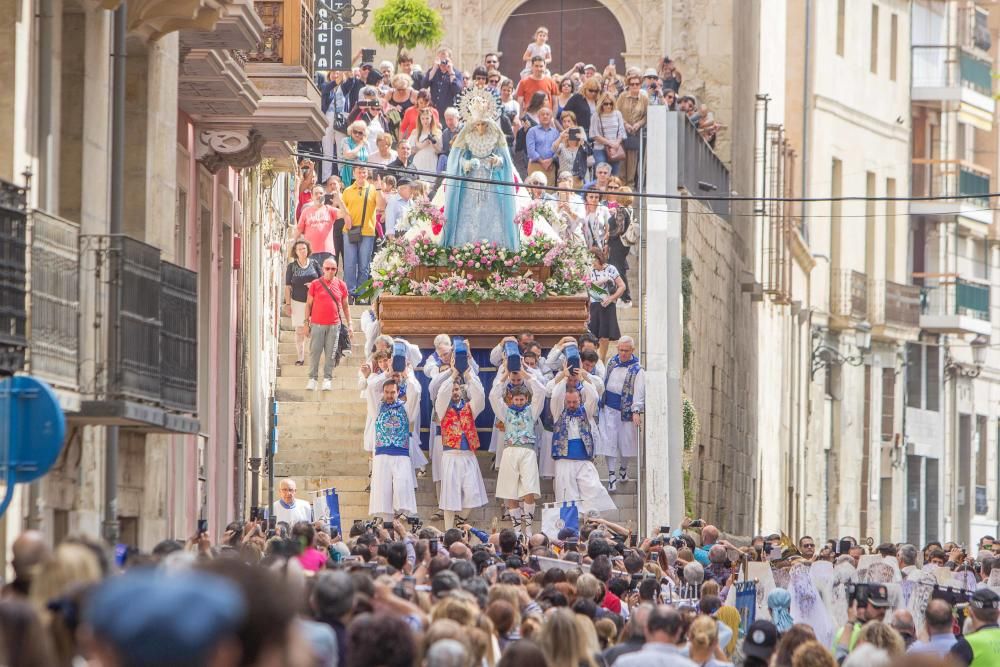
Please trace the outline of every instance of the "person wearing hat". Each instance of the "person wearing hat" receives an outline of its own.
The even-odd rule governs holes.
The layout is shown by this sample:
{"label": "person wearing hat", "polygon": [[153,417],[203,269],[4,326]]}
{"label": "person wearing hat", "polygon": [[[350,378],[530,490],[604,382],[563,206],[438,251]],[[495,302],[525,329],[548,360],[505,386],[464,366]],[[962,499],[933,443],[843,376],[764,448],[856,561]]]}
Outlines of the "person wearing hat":
{"label": "person wearing hat", "polygon": [[981,589],[974,593],[969,605],[970,618],[972,631],[959,639],[952,647],[949,655],[960,664],[972,667],[994,667],[1000,664],[1000,627],[998,627],[998,616],[1000,616],[1000,596],[991,589]]}
{"label": "person wearing hat", "polygon": [[[855,597],[848,609],[848,620],[843,627],[837,630],[834,639],[834,648],[838,655],[845,655],[854,650],[861,632],[862,625],[870,621],[883,622],[890,604],[887,586],[878,584],[858,584],[855,590]],[[862,590],[866,592],[862,595],[858,595]]]}
{"label": "person wearing hat", "polygon": [[108,579],[92,593],[84,611],[84,635],[90,645],[90,654],[102,665],[161,667],[178,665],[219,667],[240,665],[241,648],[236,634],[247,612],[243,596],[235,585],[217,576],[190,571],[169,576],[150,570],[143,570]]}
{"label": "person wearing hat", "polygon": [[412,187],[413,181],[408,175],[404,174],[399,177],[396,186],[396,192],[392,193],[387,199],[386,207],[384,215],[385,227],[385,232],[386,236],[393,236],[399,222],[410,208],[412,204]]}
{"label": "person wearing hat", "polygon": [[742,644],[743,663],[744,667],[765,667],[769,664],[771,656],[776,651],[779,635],[777,628],[772,622],[765,620],[757,620],[749,626]]}

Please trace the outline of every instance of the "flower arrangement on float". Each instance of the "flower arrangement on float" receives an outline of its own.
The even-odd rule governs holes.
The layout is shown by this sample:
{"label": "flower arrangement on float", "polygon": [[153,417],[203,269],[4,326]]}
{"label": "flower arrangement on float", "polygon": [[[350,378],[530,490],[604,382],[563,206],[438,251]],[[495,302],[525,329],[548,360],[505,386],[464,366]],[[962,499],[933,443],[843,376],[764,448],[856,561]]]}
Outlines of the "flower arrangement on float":
{"label": "flower arrangement on float", "polygon": [[531,302],[551,296],[571,296],[583,293],[589,285],[590,255],[584,243],[576,238],[565,241],[556,234],[552,222],[559,220],[556,212],[545,202],[533,202],[518,213],[515,220],[521,232],[520,248],[514,251],[485,240],[450,248],[439,245],[444,219],[443,210],[426,201],[414,205],[397,226],[397,235],[386,239],[383,247],[374,257],[371,266],[371,291],[402,296],[425,296],[445,301],[462,301],[478,303],[485,301]]}

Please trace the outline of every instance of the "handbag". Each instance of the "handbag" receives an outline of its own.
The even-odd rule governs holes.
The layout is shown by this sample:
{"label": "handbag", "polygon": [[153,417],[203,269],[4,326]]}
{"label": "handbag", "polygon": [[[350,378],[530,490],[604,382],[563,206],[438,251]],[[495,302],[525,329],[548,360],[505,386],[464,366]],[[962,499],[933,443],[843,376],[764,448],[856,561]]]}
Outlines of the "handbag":
{"label": "handbag", "polygon": [[[611,145],[605,147],[608,163],[615,163],[623,161],[626,159],[626,154],[623,146],[620,142],[618,145]],[[599,114],[598,118],[601,129],[601,134],[604,138],[608,138],[607,133],[604,127],[603,119],[601,119]],[[617,127],[616,130],[616,140],[617,138]]]}
{"label": "handbag", "polygon": [[622,146],[626,151],[633,150],[631,151],[638,150],[640,146],[640,134],[627,134],[625,138],[622,143]]}
{"label": "handbag", "polygon": [[639,225],[636,221],[632,221],[621,236],[622,243],[627,246],[634,246],[638,244],[639,240]]}
{"label": "handbag", "polygon": [[[331,298],[337,308],[341,324],[340,325],[343,330],[346,330],[346,318],[341,303],[333,293],[323,279],[320,279],[320,283]],[[348,335],[344,334],[339,336],[335,356],[338,360],[347,353],[348,357],[351,350],[351,343]]]}
{"label": "handbag", "polygon": [[362,190],[363,196],[363,209],[360,223],[353,224],[348,230],[348,241],[353,244],[357,244],[361,243],[362,237],[362,229],[366,215],[367,207],[368,185]]}

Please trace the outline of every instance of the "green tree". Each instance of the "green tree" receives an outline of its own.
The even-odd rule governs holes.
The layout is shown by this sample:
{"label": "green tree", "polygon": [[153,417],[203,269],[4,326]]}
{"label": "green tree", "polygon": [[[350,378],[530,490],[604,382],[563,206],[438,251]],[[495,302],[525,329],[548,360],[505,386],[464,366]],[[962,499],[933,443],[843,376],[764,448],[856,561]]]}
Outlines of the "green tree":
{"label": "green tree", "polygon": [[377,42],[383,46],[395,45],[397,49],[396,59],[397,63],[403,49],[412,49],[419,45],[436,46],[443,38],[443,20],[438,12],[430,8],[426,0],[388,0],[383,6],[375,10],[373,17],[372,32]]}

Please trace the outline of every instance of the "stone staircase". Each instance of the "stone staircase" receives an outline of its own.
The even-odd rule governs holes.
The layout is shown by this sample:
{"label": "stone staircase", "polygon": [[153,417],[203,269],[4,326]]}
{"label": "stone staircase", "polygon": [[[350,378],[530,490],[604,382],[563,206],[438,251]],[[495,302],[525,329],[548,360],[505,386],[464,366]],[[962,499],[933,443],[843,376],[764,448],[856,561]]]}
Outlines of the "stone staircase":
{"label": "stone staircase", "polygon": [[[338,490],[343,526],[350,526],[354,519],[368,519],[368,460],[362,444],[367,409],[357,386],[358,371],[363,355],[357,354],[345,359],[334,372],[333,391],[306,391],[308,367],[295,365],[294,333],[288,318],[282,318],[279,345],[279,376],[276,380],[275,398],[279,403],[279,444],[275,462],[276,478],[291,477],[297,481],[299,497],[312,500],[316,491],[332,487]],[[491,467],[492,453],[483,451],[477,456],[491,503],[472,512],[469,518],[473,525],[487,530],[502,513],[501,503],[494,498],[496,471]],[[618,514],[605,517],[615,521],[635,521],[637,516],[636,482],[619,485],[613,497],[619,508]],[[418,480],[417,499],[419,514],[426,524],[438,510],[434,486],[428,465],[428,475]],[[636,288],[632,308],[618,308],[618,316],[621,332],[638,340],[640,307]],[[352,319],[355,323],[355,340],[360,346],[364,338],[357,326],[364,307],[352,307]],[[542,480],[542,503],[555,500],[551,480]],[[595,465],[606,480],[606,465],[600,456]],[[639,286],[633,267],[629,272],[630,285]],[[540,528],[540,517],[536,517],[535,530]],[[636,473],[634,469],[629,472],[633,480]],[[613,343],[608,358],[615,352]],[[440,521],[431,524],[441,527]]]}

